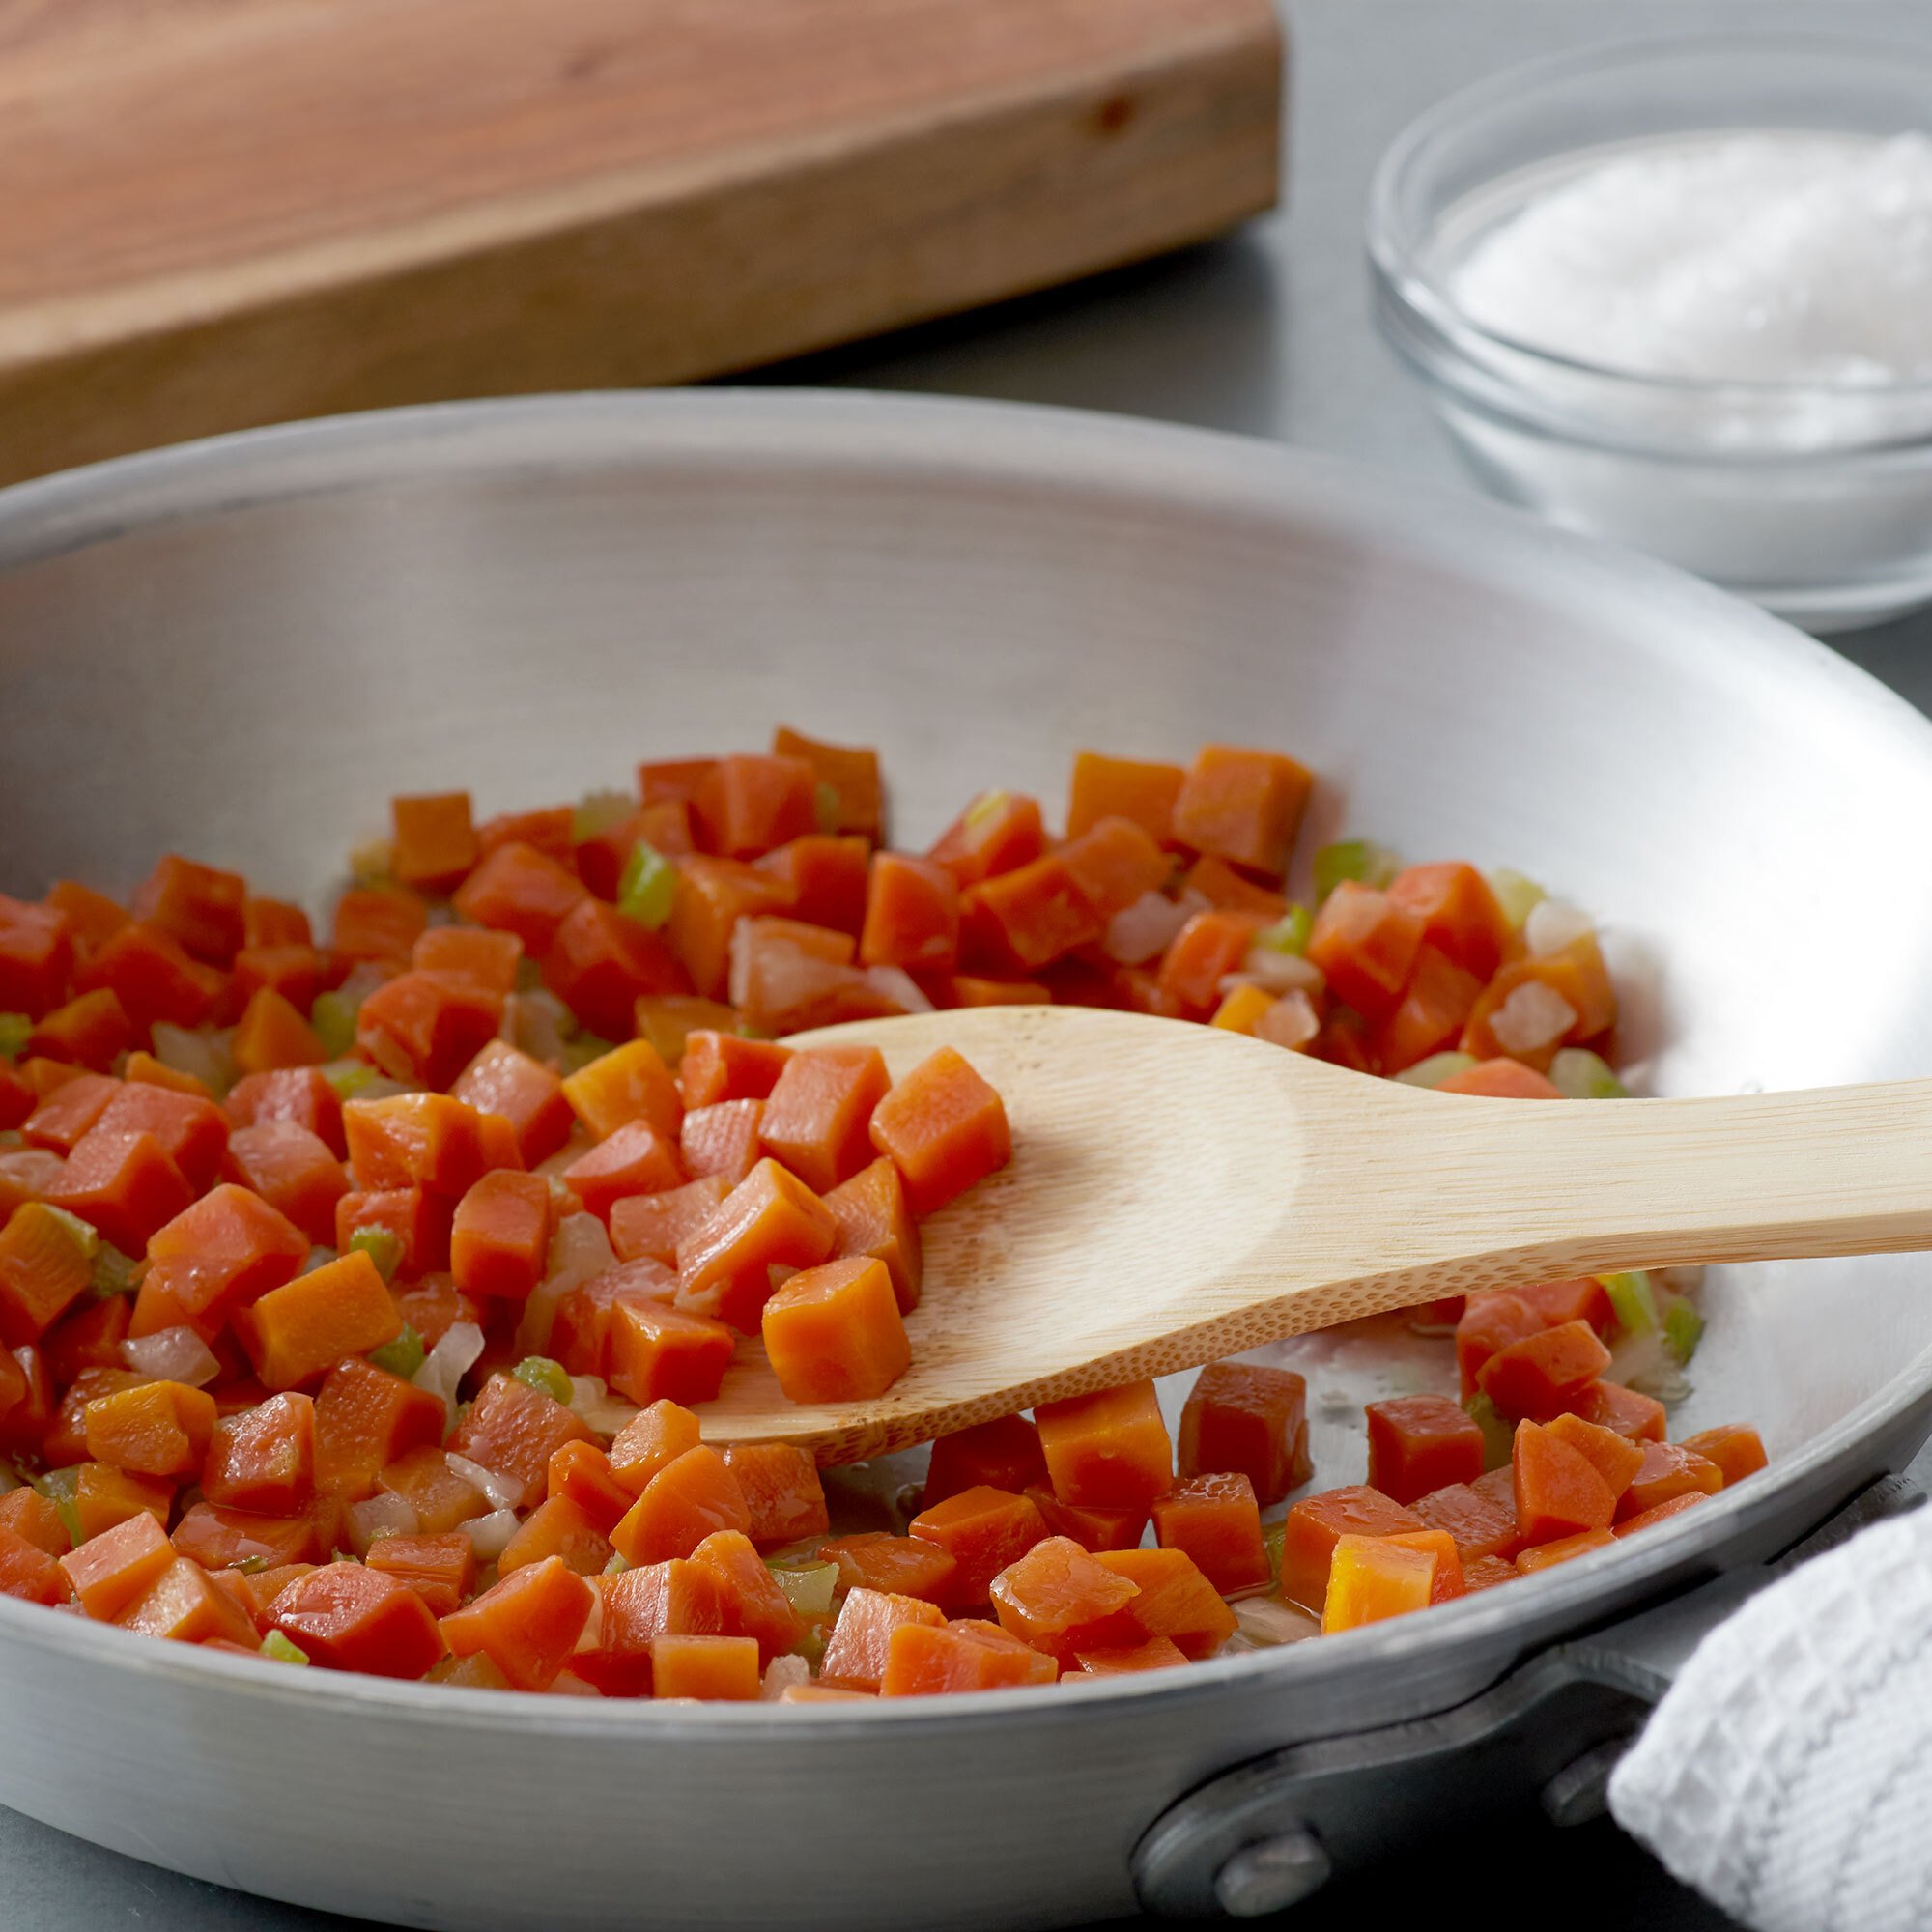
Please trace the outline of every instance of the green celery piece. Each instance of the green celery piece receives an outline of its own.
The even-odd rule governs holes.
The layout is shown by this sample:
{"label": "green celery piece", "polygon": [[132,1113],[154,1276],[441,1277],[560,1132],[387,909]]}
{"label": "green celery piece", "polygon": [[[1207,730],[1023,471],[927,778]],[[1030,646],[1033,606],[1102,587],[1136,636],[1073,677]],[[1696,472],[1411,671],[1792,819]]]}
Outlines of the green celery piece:
{"label": "green celery piece", "polygon": [[1291,903],[1282,918],[1256,934],[1253,944],[1260,949],[1296,956],[1304,955],[1312,932],[1313,916],[1308,908],[1298,903]]}
{"label": "green celery piece", "polygon": [[580,801],[573,810],[572,834],[574,842],[582,843],[621,823],[639,810],[638,801],[629,794],[612,791],[601,791],[589,794]]}
{"label": "green celery piece", "polygon": [[842,812],[842,800],[838,788],[827,781],[819,781],[814,789],[814,806],[815,819],[819,833],[830,836],[838,833]]}
{"label": "green celery piece", "polygon": [[1349,880],[1378,889],[1387,886],[1401,869],[1400,858],[1389,849],[1368,838],[1334,842],[1316,851],[1313,864],[1317,902],[1324,901],[1340,884]]}
{"label": "green celery piece", "polygon": [[1648,1276],[1641,1272],[1620,1272],[1598,1277],[1611,1301],[1620,1330],[1632,1335],[1655,1331],[1660,1325],[1659,1308]]}
{"label": "green celery piece", "polygon": [[1473,1067],[1477,1063],[1473,1056],[1458,1051],[1446,1051],[1430,1056],[1398,1073],[1394,1078],[1400,1083],[1432,1090],[1439,1087],[1449,1079]]}
{"label": "green celery piece", "polygon": [[826,1647],[829,1626],[823,1622],[807,1622],[790,1654],[803,1657],[815,1672],[822,1662]]}
{"label": "green celery piece", "polygon": [[[373,1225],[358,1230],[352,1236],[347,1250],[358,1250],[367,1254],[380,1271],[385,1284],[392,1281],[403,1258],[404,1243],[389,1228]],[[399,1346],[393,1342],[389,1347]]]}
{"label": "green celery piece", "polygon": [[58,1218],[80,1248],[84,1257],[92,1264],[99,1252],[101,1244],[99,1235],[92,1226],[68,1210],[46,1205],[46,1211]]}
{"label": "green celery piece", "polygon": [[572,1402],[574,1392],[570,1377],[559,1363],[549,1357],[531,1355],[521,1360],[513,1372],[514,1377],[531,1388],[546,1394],[566,1406]]}
{"label": "green celery piece", "polygon": [[136,1288],[134,1273],[138,1263],[103,1240],[94,1258],[91,1284],[92,1293],[101,1297],[132,1293]]}
{"label": "green celery piece", "polygon": [[280,1662],[306,1666],[310,1661],[300,1649],[279,1631],[270,1631],[259,1646],[262,1656]]}
{"label": "green celery piece", "polygon": [[1512,1461],[1514,1427],[1498,1411],[1487,1394],[1479,1391],[1464,1401],[1463,1407],[1482,1432],[1484,1447],[1484,1467],[1488,1471],[1507,1465]]}
{"label": "green celery piece", "polygon": [[1285,1520],[1266,1525],[1264,1530],[1264,1541],[1270,1571],[1271,1586],[1279,1592],[1286,1528]]}
{"label": "green celery piece", "polygon": [[33,1031],[33,1022],[27,1015],[15,1012],[0,1012],[0,1058],[13,1059],[20,1053]]}
{"label": "green celery piece", "polygon": [[337,989],[321,992],[312,1005],[310,1022],[328,1060],[335,1061],[347,1055],[355,1043],[358,1002]]}
{"label": "green celery piece", "polygon": [[619,1553],[613,1552],[602,1573],[606,1575],[620,1575],[631,1567],[627,1560]]}
{"label": "green celery piece", "polygon": [[72,1545],[77,1548],[85,1540],[77,1510],[77,1493],[78,1466],[69,1466],[44,1472],[32,1480],[32,1487],[46,1499],[54,1503],[63,1525]]}
{"label": "green celery piece", "polygon": [[1548,1075],[1565,1097],[1597,1099],[1628,1096],[1628,1092],[1609,1065],[1596,1053],[1583,1048],[1566,1047],[1554,1054]]}
{"label": "green celery piece", "polygon": [[1680,1300],[1672,1304],[1664,1316],[1662,1326],[1664,1342],[1680,1366],[1687,1366],[1694,1354],[1702,1336],[1705,1325],[1704,1320],[1689,1302]]}
{"label": "green celery piece", "polygon": [[[405,1324],[402,1333],[390,1342],[370,1352],[367,1359],[375,1366],[407,1380],[412,1378],[425,1361],[425,1350],[421,1335],[411,1325]],[[351,1246],[357,1245],[359,1235]]]}
{"label": "green celery piece", "polygon": [[584,1031],[565,1042],[561,1063],[561,1072],[567,1077],[601,1057],[615,1050],[615,1043]]}
{"label": "green celery piece", "polygon": [[829,1562],[791,1565],[768,1562],[767,1567],[785,1594],[795,1612],[807,1620],[830,1617],[838,1576],[838,1565]]}
{"label": "green celery piece", "polygon": [[259,1574],[270,1567],[270,1558],[263,1554],[255,1554],[242,1558],[230,1566],[239,1574],[245,1575]]}
{"label": "green celery piece", "polygon": [[1543,888],[1525,875],[1506,867],[1500,867],[1489,874],[1489,882],[1513,931],[1520,931],[1530,913],[1547,895]]}
{"label": "green celery piece", "polygon": [[365,1062],[351,1058],[339,1058],[325,1065],[319,1069],[341,1100],[347,1100],[364,1094],[379,1078],[376,1068]]}
{"label": "green celery piece", "polygon": [[651,929],[661,928],[671,915],[678,878],[676,868],[647,841],[639,838],[627,861],[620,879],[617,904],[619,912]]}

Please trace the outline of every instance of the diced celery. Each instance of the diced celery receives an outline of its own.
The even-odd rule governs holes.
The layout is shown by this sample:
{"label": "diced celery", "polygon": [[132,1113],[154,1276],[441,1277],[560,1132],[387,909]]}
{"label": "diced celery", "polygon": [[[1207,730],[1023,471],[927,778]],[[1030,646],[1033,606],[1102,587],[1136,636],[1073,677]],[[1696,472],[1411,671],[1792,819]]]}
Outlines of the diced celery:
{"label": "diced celery", "polygon": [[1658,1306],[1648,1276],[1641,1272],[1620,1272],[1599,1277],[1610,1300],[1620,1330],[1627,1334],[1639,1334],[1657,1330],[1660,1321]]}
{"label": "diced celery", "polygon": [[1521,929],[1534,906],[1547,896],[1545,890],[1526,876],[1510,868],[1499,867],[1488,875],[1490,884],[1512,929],[1518,931]]}
{"label": "diced celery", "polygon": [[827,781],[819,781],[814,789],[814,811],[816,823],[820,834],[831,835],[838,833],[842,811],[842,800],[838,788]]}
{"label": "diced celery", "polygon": [[815,1671],[822,1662],[826,1647],[829,1626],[823,1622],[807,1622],[790,1654],[803,1657]]}
{"label": "diced celery", "polygon": [[542,988],[543,982],[541,969],[538,963],[526,955],[523,955],[516,961],[515,991],[522,996],[535,993]]}
{"label": "diced celery", "polygon": [[347,1055],[355,1042],[359,1002],[338,989],[320,992],[312,1005],[310,1022],[329,1061],[336,1061]]}
{"label": "diced celery", "polygon": [[1354,839],[1336,842],[1317,850],[1313,863],[1317,902],[1325,900],[1339,884],[1349,880],[1379,889],[1390,883],[1402,867],[1398,855],[1371,839]]}
{"label": "diced celery", "polygon": [[1401,1083],[1433,1090],[1458,1074],[1468,1070],[1478,1064],[1473,1056],[1458,1051],[1446,1051],[1432,1055],[1398,1073],[1395,1077]]}
{"label": "diced celery", "polygon": [[254,1554],[240,1559],[230,1566],[240,1574],[244,1575],[260,1574],[270,1566],[270,1558],[264,1554]]}
{"label": "diced celery", "polygon": [[790,1565],[768,1563],[768,1567],[797,1613],[808,1620],[829,1617],[838,1577],[838,1565],[831,1563]]}
{"label": "diced celery", "polygon": [[573,811],[572,828],[573,842],[581,843],[619,824],[638,811],[638,800],[629,794],[607,790],[588,794],[578,803]]}
{"label": "diced celery", "polygon": [[270,1631],[260,1644],[261,1655],[280,1662],[306,1666],[310,1662],[305,1654],[279,1630]]}
{"label": "diced celery", "polygon": [[101,1245],[100,1238],[95,1229],[82,1219],[66,1209],[47,1206],[46,1212],[57,1217],[91,1264],[98,1255]]}
{"label": "diced celery", "polygon": [[15,1012],[0,1012],[0,1058],[13,1059],[23,1049],[33,1030],[33,1022],[27,1015]]}
{"label": "diced celery", "polygon": [[1011,795],[1004,789],[992,789],[980,794],[968,807],[964,814],[964,824],[967,829],[975,831],[989,821],[1009,804]]}
{"label": "diced celery", "polygon": [[620,880],[617,903],[619,912],[652,929],[660,928],[670,916],[677,887],[677,869],[646,840],[639,839],[626,863]]}
{"label": "diced celery", "polygon": [[[322,1065],[319,1069],[334,1091],[339,1098],[345,1100],[361,1095],[379,1077],[374,1066],[365,1062],[351,1058],[336,1058]],[[336,996],[324,994],[324,999]],[[350,1022],[353,1030],[353,1016]]]}
{"label": "diced celery", "polygon": [[1566,1098],[1596,1098],[1628,1097],[1628,1092],[1609,1065],[1597,1054],[1587,1049],[1567,1046],[1554,1054],[1548,1075]]}
{"label": "diced celery", "polygon": [[619,1553],[613,1552],[604,1569],[604,1575],[619,1575],[631,1567],[627,1560]]}
{"label": "diced celery", "polygon": [[[392,1281],[403,1257],[404,1243],[388,1227],[370,1226],[357,1230],[351,1237],[347,1248],[367,1253],[386,1283]],[[420,1340],[416,1344],[420,1365]],[[406,1336],[412,1335],[413,1331],[405,1329]]]}
{"label": "diced celery", "polygon": [[1464,1410],[1478,1426],[1483,1435],[1485,1471],[1499,1468],[1511,1463],[1514,1438],[1514,1427],[1496,1408],[1486,1393],[1479,1391],[1464,1401]]}
{"label": "diced celery", "polygon": [[[402,1333],[392,1341],[370,1352],[367,1358],[373,1365],[406,1380],[412,1379],[425,1361],[425,1348],[421,1337],[412,1325],[405,1324]],[[352,1246],[359,1245],[360,1236],[352,1240]]]}
{"label": "diced celery", "polygon": [[1680,1365],[1688,1365],[1694,1354],[1705,1327],[1704,1319],[1689,1301],[1678,1300],[1671,1305],[1663,1316],[1662,1328],[1664,1342]]}
{"label": "diced celery", "polygon": [[1298,903],[1291,903],[1282,918],[1257,933],[1253,942],[1256,947],[1285,954],[1299,956],[1304,954],[1313,925],[1313,916],[1308,908]]}
{"label": "diced celery", "polygon": [[105,1241],[101,1241],[93,1261],[91,1288],[95,1294],[101,1297],[134,1293],[137,1285],[134,1276],[138,1263]]}
{"label": "diced celery", "polygon": [[85,1539],[76,1502],[79,1468],[74,1465],[47,1471],[32,1479],[32,1487],[54,1505],[71,1544],[77,1548]]}
{"label": "diced celery", "polygon": [[559,1363],[548,1356],[530,1355],[519,1362],[513,1373],[515,1378],[533,1389],[549,1395],[567,1407],[571,1404],[574,1393],[570,1378]]}
{"label": "diced celery", "polygon": [[580,1070],[585,1065],[615,1049],[615,1043],[584,1031],[565,1041],[561,1058],[561,1071],[566,1077]]}
{"label": "diced celery", "polygon": [[1286,1529],[1285,1520],[1266,1525],[1264,1530],[1264,1541],[1270,1571],[1271,1583],[1274,1588],[1279,1588]]}

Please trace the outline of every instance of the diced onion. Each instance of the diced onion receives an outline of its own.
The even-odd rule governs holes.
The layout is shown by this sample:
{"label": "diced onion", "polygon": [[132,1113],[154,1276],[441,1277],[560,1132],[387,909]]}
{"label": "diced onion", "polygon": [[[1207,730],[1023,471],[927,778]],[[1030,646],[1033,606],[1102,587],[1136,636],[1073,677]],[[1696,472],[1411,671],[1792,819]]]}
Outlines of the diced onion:
{"label": "diced onion", "polygon": [[603,1605],[605,1599],[600,1591],[593,1592],[583,1626],[574,1646],[573,1654],[598,1649],[602,1646]]}
{"label": "diced onion", "polygon": [[1553,955],[1569,945],[1595,932],[1593,923],[1587,915],[1575,906],[1560,900],[1547,897],[1537,901],[1528,911],[1523,926],[1524,941],[1531,955],[1540,957]]}
{"label": "diced onion", "polygon": [[1320,1634],[1320,1621],[1309,1613],[1277,1598],[1264,1596],[1235,1600],[1230,1605],[1240,1633],[1256,1645],[1268,1646],[1297,1641]]}
{"label": "diced onion", "polygon": [[1473,1068],[1477,1064],[1474,1056],[1457,1051],[1445,1051],[1428,1057],[1395,1075],[1395,1079],[1400,1083],[1433,1090],[1459,1074]]}
{"label": "diced onion", "polygon": [[515,1511],[523,1501],[525,1485],[517,1479],[500,1473],[459,1454],[445,1451],[444,1460],[451,1473],[479,1492],[496,1511]]}
{"label": "diced onion", "polygon": [[810,1668],[803,1656],[783,1655],[773,1658],[764,1674],[760,1694],[762,1701],[778,1701],[786,1689],[807,1686],[810,1680]]}
{"label": "diced onion", "polygon": [[480,1562],[492,1562],[502,1553],[518,1531],[519,1520],[514,1510],[498,1509],[489,1514],[466,1520],[459,1526],[471,1543],[474,1553]]}
{"label": "diced onion", "polygon": [[1535,1052],[1563,1037],[1578,1018],[1574,1007],[1552,988],[1538,980],[1526,980],[1514,988],[1489,1023],[1496,1041],[1511,1054]]}
{"label": "diced onion", "polygon": [[514,1342],[520,1356],[546,1353],[557,1305],[565,1295],[616,1265],[616,1258],[604,1226],[594,1215],[584,1213],[573,1195],[571,1205],[575,1210],[559,1215],[553,1233],[547,1258],[547,1273],[523,1305]]}
{"label": "diced onion", "polygon": [[1320,1020],[1307,994],[1297,989],[1286,992],[1255,1022],[1254,1033],[1256,1037],[1292,1050],[1305,1047],[1320,1033]]}
{"label": "diced onion", "polygon": [[1690,1386],[1676,1356],[1661,1329],[1654,1329],[1620,1336],[1611,1348],[1611,1360],[1603,1378],[1667,1404],[1674,1404],[1689,1394]]}
{"label": "diced onion", "polygon": [[144,1337],[123,1341],[120,1346],[121,1356],[129,1368],[161,1380],[170,1380],[200,1389],[220,1376],[220,1363],[192,1327],[179,1324]]}
{"label": "diced onion", "polygon": [[[1281,993],[1293,990],[1317,996],[1325,989],[1325,977],[1320,968],[1303,956],[1258,945],[1249,951],[1237,975],[1230,977],[1259,984],[1270,992]],[[1224,980],[1221,990],[1228,990],[1228,981]]]}
{"label": "diced onion", "polygon": [[157,1020],[151,1027],[155,1057],[173,1070],[187,1073],[209,1087],[217,1097],[225,1095],[237,1076],[231,1057],[232,1031],[191,1031]]}
{"label": "diced onion", "polygon": [[883,996],[897,1003],[906,1013],[921,1013],[935,1010],[932,1004],[904,970],[894,966],[872,966],[865,969],[865,978],[871,986]]}
{"label": "diced onion", "polygon": [[421,1526],[416,1512],[403,1497],[387,1492],[382,1492],[349,1506],[344,1517],[344,1527],[352,1548],[364,1557],[372,1546],[384,1537],[415,1535]]}
{"label": "diced onion", "polygon": [[1157,892],[1150,892],[1112,917],[1101,944],[1108,956],[1122,964],[1140,964],[1163,952],[1191,915],[1185,905]]}
{"label": "diced onion", "polygon": [[500,1037],[531,1057],[548,1063],[562,1060],[567,1042],[579,1030],[570,1009],[546,988],[513,994],[506,999]]}
{"label": "diced onion", "polygon": [[486,1342],[481,1328],[471,1322],[456,1322],[452,1324],[430,1351],[412,1380],[415,1386],[438,1396],[453,1415],[457,1389],[463,1377],[481,1356]]}
{"label": "diced onion", "polygon": [[573,1394],[569,1407],[594,1433],[605,1435],[614,1435],[639,1413],[638,1406],[611,1393],[601,1377],[571,1377]]}

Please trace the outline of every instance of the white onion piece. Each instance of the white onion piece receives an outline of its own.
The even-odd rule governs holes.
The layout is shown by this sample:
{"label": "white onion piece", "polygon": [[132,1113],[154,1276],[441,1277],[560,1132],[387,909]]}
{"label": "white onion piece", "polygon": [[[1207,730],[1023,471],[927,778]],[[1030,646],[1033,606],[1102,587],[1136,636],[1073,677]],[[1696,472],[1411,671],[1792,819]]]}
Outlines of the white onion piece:
{"label": "white onion piece", "polygon": [[1667,1405],[1677,1403],[1690,1394],[1691,1387],[1661,1328],[1622,1334],[1611,1347],[1611,1359],[1603,1378],[1638,1391]]}
{"label": "white onion piece", "polygon": [[906,1013],[921,1013],[935,1010],[932,1004],[904,970],[894,966],[872,966],[865,970],[865,977],[869,984],[884,997],[898,1004]]}
{"label": "white onion piece", "polygon": [[521,1524],[514,1510],[500,1509],[463,1522],[459,1527],[471,1543],[474,1553],[480,1562],[494,1561],[508,1546]]}
{"label": "white onion piece", "polygon": [[1108,956],[1122,964],[1139,964],[1162,952],[1191,915],[1186,907],[1157,892],[1150,892],[1112,917],[1101,944]]}
{"label": "white onion piece", "polygon": [[594,1590],[584,1624],[573,1648],[573,1654],[602,1647],[603,1599],[602,1591]]}
{"label": "white onion piece", "polygon": [[173,1070],[186,1073],[202,1081],[217,1095],[225,1094],[237,1078],[231,1053],[233,1029],[214,1032],[190,1031],[157,1020],[151,1027],[155,1057]]}
{"label": "white onion piece", "polygon": [[382,1492],[356,1502],[344,1513],[344,1528],[352,1548],[363,1557],[375,1543],[384,1537],[415,1535],[421,1526],[416,1512],[403,1497],[387,1492]]}
{"label": "white onion piece", "polygon": [[1274,992],[1299,990],[1317,996],[1326,988],[1325,977],[1320,968],[1303,956],[1258,946],[1251,949],[1244,959],[1238,976]]}
{"label": "white onion piece", "polygon": [[810,1667],[804,1658],[792,1654],[773,1658],[764,1674],[760,1694],[762,1701],[778,1701],[787,1688],[807,1686],[810,1680]]}
{"label": "white onion piece", "polygon": [[472,1322],[456,1322],[432,1348],[412,1378],[414,1385],[440,1397],[453,1415],[457,1389],[465,1373],[479,1359],[486,1343],[482,1330]]}
{"label": "white onion piece", "polygon": [[217,1378],[220,1372],[219,1362],[192,1327],[179,1324],[138,1339],[124,1340],[119,1347],[122,1358],[130,1369],[158,1379],[174,1381],[200,1389]]}
{"label": "white onion piece", "polygon": [[1297,989],[1285,992],[1255,1024],[1254,1037],[1292,1050],[1298,1050],[1313,1040],[1321,1030],[1319,1017],[1307,994]]}
{"label": "white onion piece", "polygon": [[584,1212],[573,1195],[569,1210],[558,1218],[549,1246],[547,1275],[526,1299],[520,1316],[515,1342],[519,1356],[546,1353],[557,1305],[563,1296],[616,1265],[616,1259],[604,1226],[596,1217]]}
{"label": "white onion piece", "polygon": [[1309,1613],[1277,1598],[1265,1596],[1256,1596],[1233,1601],[1230,1605],[1241,1633],[1257,1645],[1267,1646],[1293,1642],[1320,1634],[1320,1621]]}
{"label": "white onion piece", "polygon": [[499,1037],[530,1057],[548,1063],[561,1061],[568,1038],[575,1030],[575,1021],[561,1002],[545,989],[527,993],[514,993],[506,998]]}
{"label": "white onion piece", "polygon": [[482,1493],[495,1511],[516,1511],[524,1499],[524,1486],[519,1480],[502,1474],[456,1453],[445,1451],[444,1460],[451,1473]]}
{"label": "white onion piece", "polygon": [[1538,958],[1554,954],[1570,944],[1594,932],[1593,923],[1587,915],[1575,906],[1554,898],[1543,898],[1531,908],[1524,923],[1523,937],[1529,952]]}
{"label": "white onion piece", "polygon": [[640,1412],[638,1406],[611,1393],[601,1377],[571,1377],[573,1395],[569,1406],[573,1413],[596,1434],[613,1436]]}
{"label": "white onion piece", "polygon": [[1490,1021],[1491,1030],[1498,1043],[1511,1055],[1537,1051],[1563,1037],[1578,1019],[1575,1009],[1556,990],[1537,980],[1528,980],[1515,987]]}

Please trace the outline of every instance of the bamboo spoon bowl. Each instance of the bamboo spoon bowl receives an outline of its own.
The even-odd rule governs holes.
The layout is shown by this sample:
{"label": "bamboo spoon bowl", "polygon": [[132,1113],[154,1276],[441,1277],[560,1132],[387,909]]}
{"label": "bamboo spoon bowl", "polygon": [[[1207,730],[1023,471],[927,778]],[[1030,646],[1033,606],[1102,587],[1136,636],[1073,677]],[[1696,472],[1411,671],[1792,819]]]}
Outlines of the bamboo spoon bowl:
{"label": "bamboo spoon bowl", "polygon": [[1932,1080],[1718,1098],[1541,1102],[1447,1095],[1354,1073],[1225,1030],[1104,1010],[1043,1006],[988,1008],[857,1023],[796,1036],[793,1045],[876,1044],[896,1080],[942,1044],[955,1047],[1002,1094],[1013,1132],[1012,1161],[923,1224],[926,1294],[906,1321],[913,1363],[883,1397],[851,1406],[798,1406],[786,1401],[754,1343],[700,1414],[706,1439],[795,1441],[830,1463],[864,1459],[1052,1400],[1171,1373],[1285,1337],[1441,1296],[1635,1268],[1932,1248]]}

